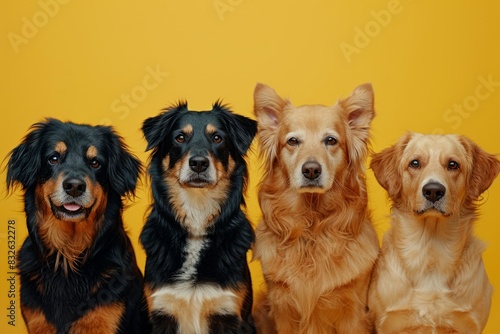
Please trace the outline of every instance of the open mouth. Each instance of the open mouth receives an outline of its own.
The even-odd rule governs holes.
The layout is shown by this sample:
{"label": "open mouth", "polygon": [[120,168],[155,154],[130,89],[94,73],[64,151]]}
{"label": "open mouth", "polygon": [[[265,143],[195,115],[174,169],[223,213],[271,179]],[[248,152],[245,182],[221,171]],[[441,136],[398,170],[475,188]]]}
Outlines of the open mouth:
{"label": "open mouth", "polygon": [[66,203],[59,206],[56,205],[50,201],[52,213],[59,219],[64,220],[72,220],[80,218],[86,218],[91,211],[91,207],[86,208],[74,202],[70,203]]}

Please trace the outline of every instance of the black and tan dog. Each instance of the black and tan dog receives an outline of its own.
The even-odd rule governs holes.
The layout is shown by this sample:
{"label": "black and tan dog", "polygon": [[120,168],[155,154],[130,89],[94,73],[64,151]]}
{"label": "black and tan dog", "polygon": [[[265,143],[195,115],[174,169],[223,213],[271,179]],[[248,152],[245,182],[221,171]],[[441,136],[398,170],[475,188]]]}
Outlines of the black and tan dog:
{"label": "black and tan dog", "polygon": [[8,163],[7,182],[9,189],[17,185],[22,185],[29,234],[18,254],[18,266],[21,282],[21,304],[23,317],[30,333],[146,333],[150,331],[147,314],[147,306],[143,291],[143,277],[138,268],[131,243],[125,232],[121,216],[123,206],[121,197],[133,194],[141,167],[139,161],[130,154],[120,138],[110,127],[81,125],[49,119],[45,122],[34,124],[22,143],[11,151]]}
{"label": "black and tan dog", "polygon": [[153,205],[140,239],[147,254],[145,274],[146,291],[154,333],[249,333],[254,331],[251,318],[252,296],[251,280],[246,255],[254,239],[253,230],[241,208],[247,177],[247,169],[244,157],[257,131],[256,121],[231,113],[229,109],[217,102],[211,111],[203,112],[188,111],[187,103],[180,103],[145,121],[142,129],[148,143],[147,150],[152,150],[149,172],[152,182]]}

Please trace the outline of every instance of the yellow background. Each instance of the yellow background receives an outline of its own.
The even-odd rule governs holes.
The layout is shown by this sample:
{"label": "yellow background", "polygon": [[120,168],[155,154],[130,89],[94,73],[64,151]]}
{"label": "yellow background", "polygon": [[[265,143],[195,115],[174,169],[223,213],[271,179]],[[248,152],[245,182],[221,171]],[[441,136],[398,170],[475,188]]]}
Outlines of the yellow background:
{"label": "yellow background", "polygon": [[[373,150],[377,152],[395,142],[405,131],[461,133],[467,135],[490,153],[500,153],[500,4],[496,2],[409,0],[345,1],[187,0],[181,1],[67,0],[7,1],[2,2],[0,13],[1,87],[0,156],[4,157],[18,144],[30,125],[48,116],[78,122],[112,124],[141,159],[146,162],[145,142],[139,129],[144,119],[158,113],[160,109],[182,98],[188,99],[191,110],[207,110],[218,97],[232,105],[235,112],[252,117],[252,91],[257,82],[267,83],[297,104],[317,103],[332,104],[341,96],[347,96],[358,83],[371,82],[374,86],[377,115],[372,126]],[[484,195],[480,221],[476,225],[477,235],[488,243],[484,258],[491,282],[496,288],[489,322],[484,333],[500,333],[500,223],[500,179]],[[0,190],[0,333],[25,333],[18,308],[16,327],[7,326],[7,223],[10,218],[16,221],[18,248],[26,235],[20,190],[7,198],[3,180]],[[137,200],[125,211],[125,222],[136,248],[141,269],[144,265],[144,254],[137,242],[149,201],[147,186],[139,186]],[[387,228],[389,208],[385,193],[368,170],[370,202],[375,226],[381,235]],[[256,186],[260,175],[256,155],[250,155],[251,182],[248,192],[248,213],[254,224],[260,215],[256,198]],[[261,285],[258,263],[251,263],[257,289]],[[5,181],[5,170],[0,178]]]}

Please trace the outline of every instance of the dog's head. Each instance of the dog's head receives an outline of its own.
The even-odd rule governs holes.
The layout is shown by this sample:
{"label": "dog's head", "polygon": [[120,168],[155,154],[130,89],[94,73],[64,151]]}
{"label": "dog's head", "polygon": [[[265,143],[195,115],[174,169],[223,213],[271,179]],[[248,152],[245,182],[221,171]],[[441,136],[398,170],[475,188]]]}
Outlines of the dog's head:
{"label": "dog's head", "polygon": [[240,115],[234,114],[225,106],[218,102],[214,104],[212,110],[203,112],[192,111],[188,110],[187,103],[182,102],[177,105],[169,108],[157,116],[145,120],[142,129],[148,143],[147,150],[153,150],[150,171],[153,177],[160,177],[170,189],[178,187],[189,190],[217,189],[225,196],[232,181],[231,177],[236,168],[246,176],[246,171],[244,157],[257,131],[257,126],[255,121]]}
{"label": "dog's head", "polygon": [[334,106],[313,105],[295,106],[289,101],[280,97],[271,87],[258,83],[254,92],[254,111],[259,121],[259,131],[258,135],[265,163],[265,170],[266,176],[270,176],[275,168],[283,170],[289,180],[289,187],[298,192],[311,192],[322,193],[334,187],[334,183],[343,183],[347,173],[362,173],[364,169],[364,163],[368,151],[369,133],[370,124],[375,114],[373,104],[373,91],[371,85],[367,84],[357,87],[349,97],[339,100]]}
{"label": "dog's head", "polygon": [[[82,125],[62,122],[54,119],[49,119],[44,122],[34,124],[20,145],[10,152],[7,168],[7,184],[9,189],[18,184],[22,186],[26,197],[33,198],[33,203],[28,200],[26,207],[29,225],[31,217],[35,217],[34,225],[30,227],[30,232],[39,231],[46,245],[52,248],[70,248],[75,246],[64,244],[71,242],[72,238],[79,239],[79,233],[86,235],[87,242],[80,247],[87,247],[103,219],[109,195],[119,197],[133,194],[140,169],[140,162],[128,152],[120,137],[110,127]],[[115,211],[119,212],[120,205]]]}
{"label": "dog's head", "polygon": [[395,207],[406,212],[412,212],[418,216],[423,217],[431,216],[444,217],[460,214],[462,209],[473,209],[473,204],[478,198],[491,184],[500,171],[500,161],[492,155],[485,152],[470,140],[462,136],[454,135],[427,135],[408,133],[400,139],[398,143],[373,156],[371,167],[378,181],[387,191]]}

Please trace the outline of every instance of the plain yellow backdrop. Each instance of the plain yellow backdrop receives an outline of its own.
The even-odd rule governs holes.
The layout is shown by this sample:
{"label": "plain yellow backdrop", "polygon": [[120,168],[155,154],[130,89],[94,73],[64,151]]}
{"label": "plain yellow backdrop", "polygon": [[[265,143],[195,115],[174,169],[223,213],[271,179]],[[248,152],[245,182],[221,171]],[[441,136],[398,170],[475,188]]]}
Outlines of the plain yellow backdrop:
{"label": "plain yellow backdrop", "polygon": [[[192,110],[207,110],[219,98],[232,105],[234,112],[252,117],[252,91],[257,82],[267,83],[297,104],[334,104],[339,97],[348,95],[359,83],[370,82],[374,85],[377,115],[372,126],[373,150],[377,152],[393,143],[406,131],[460,133],[468,136],[490,153],[500,153],[500,6],[499,2],[382,0],[372,1],[299,1],[231,0],[139,1],[55,0],[21,1],[8,0],[2,3],[0,12],[1,110],[0,157],[5,157],[20,141],[31,124],[48,117],[94,124],[111,124],[123,136],[133,152],[146,162],[145,142],[139,129],[143,120],[180,99],[187,99]],[[16,277],[15,298],[9,298],[8,239],[8,220],[15,221],[17,248],[27,235],[20,190],[7,197],[2,170],[0,192],[0,333],[25,333],[19,306],[19,281]],[[496,287],[489,322],[484,333],[500,334],[500,221],[500,179],[483,196],[480,221],[476,224],[476,234],[488,244],[484,259],[491,282]],[[148,186],[138,187],[138,197],[125,212],[125,223],[135,246],[141,269],[146,259],[137,241],[150,200]],[[368,170],[370,206],[373,211],[373,221],[380,236],[388,227],[389,206],[385,193]],[[253,152],[249,157],[251,181],[248,191],[248,214],[255,225],[260,215],[256,197],[256,186],[260,176],[258,160]],[[256,290],[260,289],[262,282],[258,263],[251,263]],[[15,327],[8,325],[9,306],[12,300],[16,305]]]}

